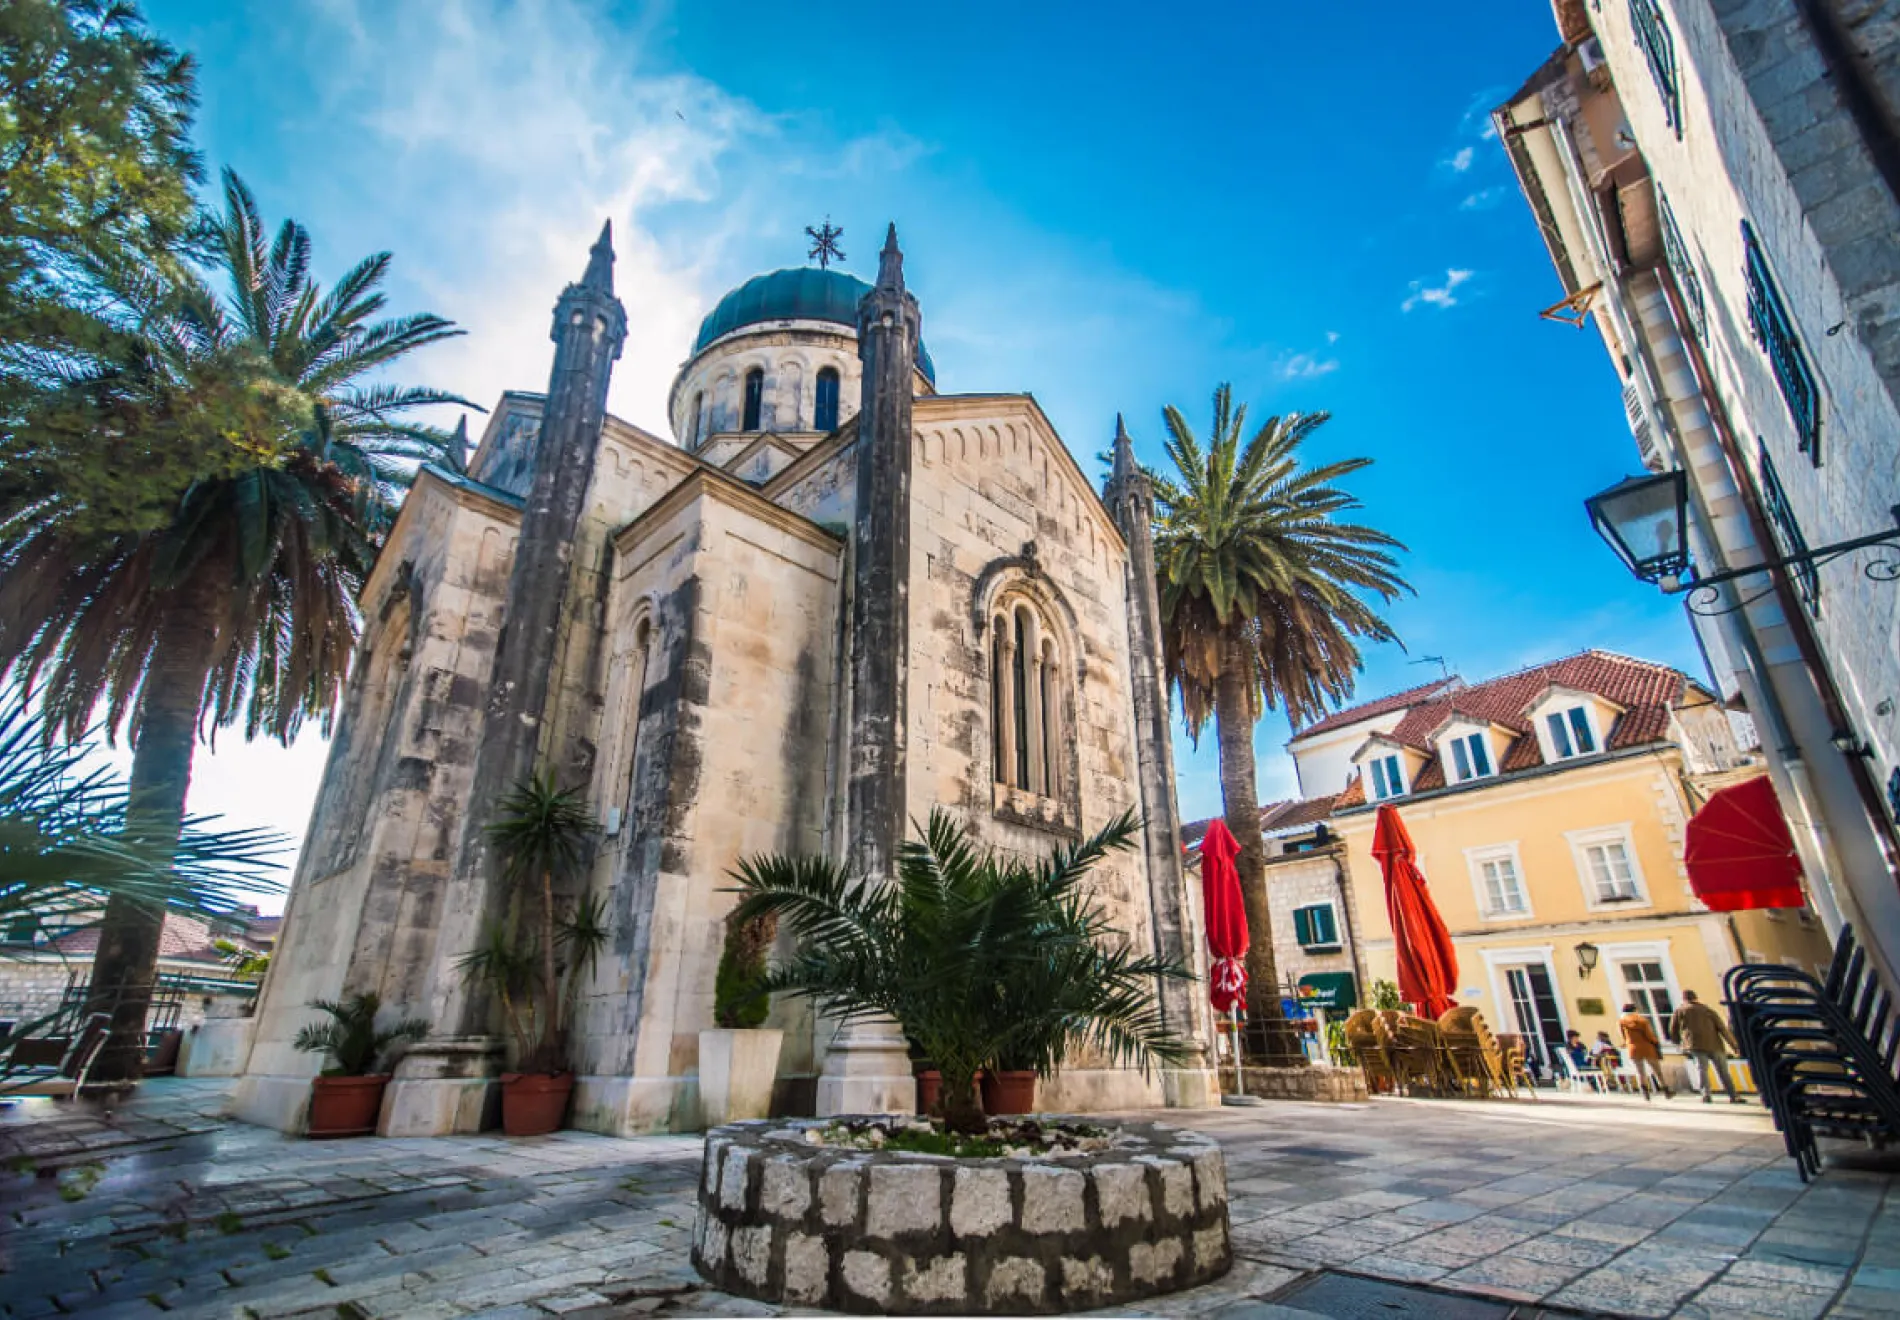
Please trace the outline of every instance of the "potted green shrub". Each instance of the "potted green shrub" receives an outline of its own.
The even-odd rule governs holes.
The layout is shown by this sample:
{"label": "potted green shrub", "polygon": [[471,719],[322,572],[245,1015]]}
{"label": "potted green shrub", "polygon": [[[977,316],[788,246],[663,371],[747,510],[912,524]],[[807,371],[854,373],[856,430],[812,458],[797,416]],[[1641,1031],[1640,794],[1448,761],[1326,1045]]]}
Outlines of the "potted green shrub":
{"label": "potted green shrub", "polygon": [[746,920],[728,919],[715,981],[714,1029],[699,1032],[699,1090],[704,1122],[708,1126],[769,1115],[783,1031],[763,1027],[770,1005],[766,985],[768,951],[777,929],[777,919],[769,914]]}
{"label": "potted green shrub", "polygon": [[509,888],[510,918],[489,924],[479,944],[457,962],[463,973],[495,993],[512,1042],[515,1070],[502,1076],[503,1127],[508,1136],[537,1135],[557,1130],[564,1121],[574,1079],[567,1051],[567,1028],[580,983],[588,977],[607,935],[602,900],[585,894],[566,916],[558,910],[556,885],[581,873],[590,860],[597,826],[580,789],[559,789],[549,775],[532,775],[500,801],[497,818],[487,826]]}
{"label": "potted green shrub", "polygon": [[935,810],[920,839],[903,844],[891,883],[869,882],[828,858],[764,856],[743,860],[734,873],[742,897],[733,919],[781,918],[796,937],[796,951],[767,975],[765,988],[807,996],[824,1012],[845,1020],[878,1015],[892,1017],[942,1075],[941,1101],[946,1125],[955,1132],[980,1133],[987,1124],[974,1087],[978,1071],[1017,1061],[1042,1077],[1060,1066],[1070,1049],[1089,1047],[1113,1062],[1148,1067],[1182,1060],[1187,1046],[1162,1024],[1154,992],[1160,979],[1191,976],[1178,962],[1130,951],[1083,887],[1089,871],[1110,853],[1130,848],[1140,834],[1137,817],[1127,812],[1094,835],[1031,863],[982,848],[948,812]]}
{"label": "potted green shrub", "polygon": [[316,1139],[367,1135],[375,1130],[389,1073],[372,1071],[393,1044],[426,1037],[430,1023],[420,1018],[404,1019],[379,1030],[375,1022],[382,1008],[379,995],[364,991],[339,1001],[317,1000],[309,1005],[326,1015],[327,1020],[305,1025],[292,1041],[296,1050],[327,1055],[331,1063],[313,1081],[306,1135]]}

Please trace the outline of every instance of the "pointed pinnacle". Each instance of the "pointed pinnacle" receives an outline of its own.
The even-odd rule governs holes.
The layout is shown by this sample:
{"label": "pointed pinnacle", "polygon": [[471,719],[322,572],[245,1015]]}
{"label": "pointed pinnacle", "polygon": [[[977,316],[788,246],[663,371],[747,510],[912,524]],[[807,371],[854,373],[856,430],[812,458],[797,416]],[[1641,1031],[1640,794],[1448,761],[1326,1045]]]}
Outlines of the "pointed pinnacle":
{"label": "pointed pinnacle", "polygon": [[1118,482],[1134,475],[1138,470],[1132,447],[1132,440],[1126,429],[1123,415],[1118,412],[1113,450],[1112,480]]}
{"label": "pointed pinnacle", "polygon": [[888,225],[886,241],[881,252],[877,287],[903,289],[902,261],[903,257],[898,242],[895,225],[893,221]]}
{"label": "pointed pinnacle", "polygon": [[613,268],[615,257],[612,241],[611,218],[604,222],[599,238],[590,250],[588,267],[581,281],[581,286],[609,293],[613,293]]}

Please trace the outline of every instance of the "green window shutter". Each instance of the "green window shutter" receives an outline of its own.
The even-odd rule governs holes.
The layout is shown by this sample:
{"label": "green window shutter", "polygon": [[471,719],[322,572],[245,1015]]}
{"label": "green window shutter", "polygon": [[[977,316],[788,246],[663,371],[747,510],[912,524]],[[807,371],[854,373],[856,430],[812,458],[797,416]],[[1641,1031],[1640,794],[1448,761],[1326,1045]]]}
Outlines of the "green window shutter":
{"label": "green window shutter", "polygon": [[1316,920],[1316,943],[1331,945],[1338,943],[1334,913],[1330,905],[1313,909]]}
{"label": "green window shutter", "polygon": [[1309,908],[1297,908],[1294,913],[1294,917],[1297,942],[1303,947],[1309,947],[1316,942],[1313,937],[1313,910]]}

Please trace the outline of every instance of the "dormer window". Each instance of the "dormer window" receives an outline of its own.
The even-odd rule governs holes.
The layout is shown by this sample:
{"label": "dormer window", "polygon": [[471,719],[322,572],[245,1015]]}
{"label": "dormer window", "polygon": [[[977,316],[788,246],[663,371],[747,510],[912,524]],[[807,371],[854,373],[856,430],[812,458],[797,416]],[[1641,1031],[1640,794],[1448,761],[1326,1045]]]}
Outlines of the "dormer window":
{"label": "dormer window", "polygon": [[1383,800],[1402,795],[1404,791],[1400,758],[1397,754],[1378,756],[1369,763],[1373,800]]}
{"label": "dormer window", "polygon": [[1476,778],[1487,777],[1492,773],[1492,769],[1486,735],[1480,731],[1453,738],[1450,743],[1455,782],[1463,782]]}
{"label": "dormer window", "polygon": [[1582,706],[1574,706],[1566,710],[1550,712],[1545,718],[1551,746],[1560,760],[1592,754],[1598,749],[1588,710]]}

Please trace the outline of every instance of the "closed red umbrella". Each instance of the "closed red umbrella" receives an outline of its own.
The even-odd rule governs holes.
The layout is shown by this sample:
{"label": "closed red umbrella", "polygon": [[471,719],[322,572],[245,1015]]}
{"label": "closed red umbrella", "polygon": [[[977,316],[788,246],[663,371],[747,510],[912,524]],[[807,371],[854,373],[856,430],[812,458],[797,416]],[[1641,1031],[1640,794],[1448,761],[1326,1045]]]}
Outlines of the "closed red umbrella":
{"label": "closed red umbrella", "polygon": [[1381,867],[1385,881],[1389,919],[1394,936],[1399,988],[1402,999],[1417,1006],[1421,1014],[1434,1019],[1455,1006],[1458,964],[1449,932],[1431,897],[1425,878],[1416,863],[1416,850],[1396,809],[1389,805],[1379,807],[1371,852]]}
{"label": "closed red umbrella", "polygon": [[1213,1006],[1224,1015],[1245,1004],[1247,980],[1244,958],[1251,945],[1237,867],[1238,843],[1223,822],[1217,819],[1211,824],[1200,846],[1206,932],[1213,963],[1210,969],[1210,996]]}
{"label": "closed red umbrella", "polygon": [[1684,862],[1695,894],[1713,911],[1733,911],[1763,908],[1798,908],[1806,904],[1801,882],[1803,869],[1769,779],[1763,776],[1716,791],[1688,823]]}

